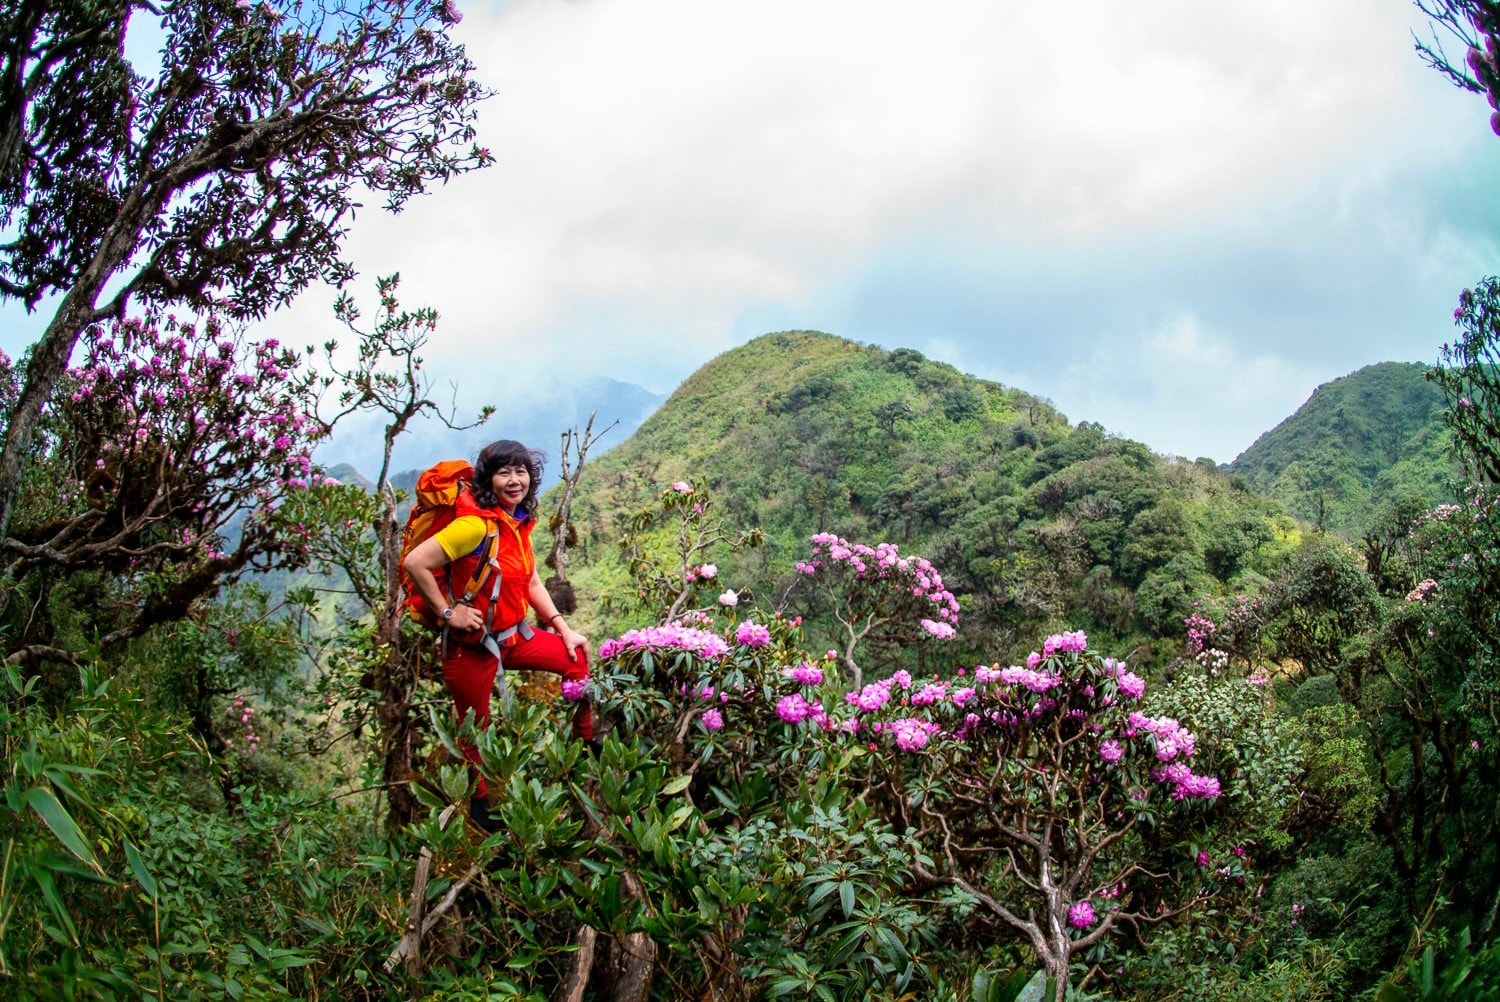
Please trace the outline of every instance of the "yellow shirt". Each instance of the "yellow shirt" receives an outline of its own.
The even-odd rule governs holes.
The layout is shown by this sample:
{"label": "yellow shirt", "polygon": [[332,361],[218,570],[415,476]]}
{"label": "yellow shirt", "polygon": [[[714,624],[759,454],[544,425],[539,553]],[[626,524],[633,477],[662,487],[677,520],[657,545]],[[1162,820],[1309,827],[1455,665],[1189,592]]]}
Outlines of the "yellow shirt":
{"label": "yellow shirt", "polygon": [[451,561],[474,552],[482,542],[487,532],[486,520],[478,516],[462,516],[455,519],[433,536]]}

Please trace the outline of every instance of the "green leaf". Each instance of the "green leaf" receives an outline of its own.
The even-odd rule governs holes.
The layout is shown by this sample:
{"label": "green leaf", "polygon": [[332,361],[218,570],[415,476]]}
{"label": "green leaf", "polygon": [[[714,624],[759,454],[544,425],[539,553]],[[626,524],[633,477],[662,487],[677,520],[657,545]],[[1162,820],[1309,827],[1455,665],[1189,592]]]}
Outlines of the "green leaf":
{"label": "green leaf", "polygon": [[70,852],[102,875],[103,871],[76,822],[51,791],[43,787],[34,787],[27,791],[26,798],[27,802]]}
{"label": "green leaf", "polygon": [[694,777],[690,774],[685,774],[674,778],[665,784],[660,791],[662,796],[673,796],[684,791],[691,783]]}
{"label": "green leaf", "polygon": [[693,812],[692,806],[688,804],[684,804],[675,810],[668,820],[666,831],[674,831],[685,823],[691,816]]}
{"label": "green leaf", "polygon": [[65,926],[68,940],[73,945],[78,945],[77,931],[57,889],[52,873],[42,868],[33,868],[31,874],[42,894],[44,902],[55,917]]}
{"label": "green leaf", "polygon": [[846,881],[839,883],[839,893],[841,905],[846,918],[852,916],[855,905],[855,887],[851,882]]}
{"label": "green leaf", "polygon": [[135,878],[147,895],[153,899],[158,898],[158,884],[147,868],[143,859],[131,841],[127,840],[123,844],[127,862]]}

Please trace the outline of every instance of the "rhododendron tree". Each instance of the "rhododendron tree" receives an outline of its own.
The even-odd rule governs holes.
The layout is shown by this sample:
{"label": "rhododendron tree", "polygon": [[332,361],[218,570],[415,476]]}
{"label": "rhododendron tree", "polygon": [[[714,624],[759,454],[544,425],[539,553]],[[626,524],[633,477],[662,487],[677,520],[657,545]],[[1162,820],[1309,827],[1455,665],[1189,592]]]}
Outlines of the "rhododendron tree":
{"label": "rhododendron tree", "polygon": [[[474,139],[475,105],[486,93],[471,77],[472,65],[432,0],[284,0],[275,4],[221,1],[156,5],[135,0],[95,5],[43,0],[0,12],[10,43],[0,55],[6,98],[0,105],[0,222],[8,235],[0,247],[0,296],[33,306],[54,296],[54,313],[31,353],[0,444],[0,536],[6,535],[37,424],[83,333],[93,323],[125,316],[133,304],[220,311],[237,318],[260,317],[316,280],[344,281],[354,273],[339,247],[362,186],[397,210],[427,187],[494,160]],[[142,55],[124,41],[128,30],[160,39],[159,54]]]}
{"label": "rhododendron tree", "polygon": [[927,638],[952,639],[960,608],[954,595],[944,587],[942,576],[925,557],[901,555],[896,544],[885,542],[873,546],[850,542],[832,533],[819,533],[811,537],[812,551],[809,559],[796,562],[795,569],[831,607],[832,615],[841,629],[841,661],[856,688],[862,684],[864,671],[854,656],[862,643],[888,654],[903,645]]}
{"label": "rhododendron tree", "polygon": [[1145,682],[1124,664],[1089,648],[1081,631],[1052,636],[1020,666],[979,666],[954,677],[919,680],[901,672],[848,695],[853,717],[826,729],[867,744],[869,788],[897,828],[909,827],[939,862],[915,871],[929,884],[954,886],[972,897],[989,919],[1019,935],[1034,949],[1062,999],[1071,957],[1104,941],[1118,926],[1159,922],[1192,908],[1202,900],[1193,888],[1178,891],[1174,882],[1143,864],[1139,842],[1172,815],[1201,811],[1222,794],[1220,779],[1194,770],[1198,737],[1176,719],[1140,711]]}
{"label": "rhododendron tree", "polygon": [[[138,635],[152,624],[177,618],[199,597],[250,568],[300,560],[299,546],[285,539],[275,513],[287,497],[319,481],[310,454],[324,427],[310,416],[311,383],[298,354],[272,340],[249,345],[227,332],[211,317],[196,324],[169,316],[121,321],[92,329],[82,363],[69,371],[46,411],[40,437],[23,468],[25,492],[4,548],[7,574],[19,580],[44,567],[51,573],[103,570],[152,597],[134,608],[102,639],[107,644]],[[3,365],[0,380],[14,385],[15,371]]]}
{"label": "rhododendron tree", "polygon": [[[769,983],[777,996],[816,983],[839,997],[865,997],[875,986],[908,985],[918,975],[912,953],[924,927],[919,905],[898,895],[917,848],[852,799],[837,779],[854,750],[822,741],[823,732],[803,720],[832,722],[823,707],[825,671],[800,652],[797,622],[765,614],[733,624],[731,612],[716,619],[635,629],[601,643],[590,686],[601,720],[615,721],[581,797],[585,812],[603,832],[591,848],[644,888],[627,920],[614,913],[597,917],[598,928],[641,929],[651,934],[645,945],[684,995],[757,998]],[[815,978],[801,958],[827,949]]]}

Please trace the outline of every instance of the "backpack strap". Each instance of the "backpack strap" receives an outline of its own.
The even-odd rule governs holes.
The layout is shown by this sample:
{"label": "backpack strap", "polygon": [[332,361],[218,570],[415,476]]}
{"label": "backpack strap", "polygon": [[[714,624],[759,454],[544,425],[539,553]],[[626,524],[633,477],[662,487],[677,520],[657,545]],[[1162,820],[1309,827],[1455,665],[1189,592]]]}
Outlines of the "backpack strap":
{"label": "backpack strap", "polygon": [[497,659],[496,685],[502,697],[506,696],[508,692],[503,655],[504,648],[509,645],[504,643],[518,634],[524,640],[529,640],[536,634],[524,619],[522,621],[500,630],[485,633],[481,640],[481,645]]}

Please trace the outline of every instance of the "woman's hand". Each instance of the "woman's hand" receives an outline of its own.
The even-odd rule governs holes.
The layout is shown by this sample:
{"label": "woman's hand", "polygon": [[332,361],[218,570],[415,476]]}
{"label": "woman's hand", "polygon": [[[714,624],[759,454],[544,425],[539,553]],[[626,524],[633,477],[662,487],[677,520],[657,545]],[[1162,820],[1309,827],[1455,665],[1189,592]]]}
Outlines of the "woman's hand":
{"label": "woman's hand", "polygon": [[586,659],[591,655],[588,638],[565,624],[560,626],[560,635],[563,641],[570,660],[577,661],[576,651],[581,648]]}
{"label": "woman's hand", "polygon": [[452,614],[446,625],[452,630],[460,632],[465,632],[482,628],[484,624],[484,618],[478,609],[469,605],[461,604],[453,607]]}

